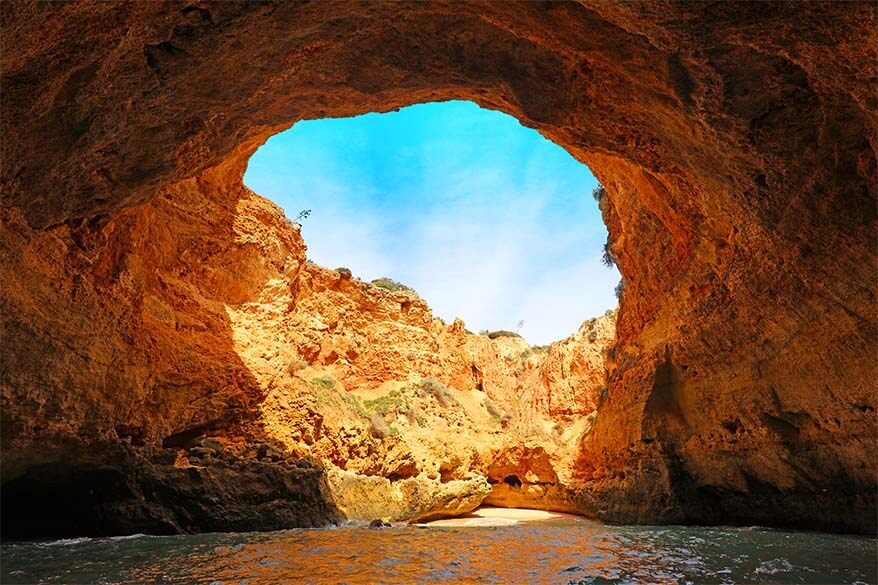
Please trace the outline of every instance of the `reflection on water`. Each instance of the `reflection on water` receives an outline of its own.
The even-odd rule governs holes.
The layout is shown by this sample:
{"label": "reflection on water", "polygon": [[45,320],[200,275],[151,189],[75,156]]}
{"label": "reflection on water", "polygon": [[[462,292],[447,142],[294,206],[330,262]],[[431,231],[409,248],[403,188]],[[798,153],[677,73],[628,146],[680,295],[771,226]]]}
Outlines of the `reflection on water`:
{"label": "reflection on water", "polygon": [[330,583],[530,583],[534,584],[671,583],[875,583],[878,578],[875,538],[759,529],[682,527],[613,527],[582,519],[478,528],[406,527],[376,530],[359,527],[255,533],[161,537],[139,536],[108,539],[76,539],[52,542],[3,545],[0,572],[3,583],[201,583],[209,584]]}

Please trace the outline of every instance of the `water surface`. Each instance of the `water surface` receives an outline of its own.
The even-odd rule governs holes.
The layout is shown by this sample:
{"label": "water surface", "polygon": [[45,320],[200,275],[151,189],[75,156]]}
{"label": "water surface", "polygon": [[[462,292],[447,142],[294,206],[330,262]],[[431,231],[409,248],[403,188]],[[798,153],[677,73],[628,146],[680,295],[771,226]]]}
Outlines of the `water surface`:
{"label": "water surface", "polygon": [[608,526],[583,519],[566,518],[508,526],[453,527],[398,527],[376,530],[355,526],[325,529],[270,532],[80,539],[2,545],[2,583],[169,583],[239,584],[300,583],[519,583],[542,584],[672,583],[765,583],[874,584],[878,579],[875,538],[753,528]]}

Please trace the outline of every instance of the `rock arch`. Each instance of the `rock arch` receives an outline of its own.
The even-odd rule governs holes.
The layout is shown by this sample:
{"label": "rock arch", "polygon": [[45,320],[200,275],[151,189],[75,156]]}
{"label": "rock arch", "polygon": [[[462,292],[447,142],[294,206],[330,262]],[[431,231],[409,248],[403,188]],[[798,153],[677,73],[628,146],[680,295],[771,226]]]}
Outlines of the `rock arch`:
{"label": "rock arch", "polygon": [[[602,207],[625,284],[608,394],[581,458],[585,506],[614,521],[752,522],[863,531],[875,531],[876,348],[876,194],[875,9],[868,3],[689,4],[577,2],[465,3],[130,3],[124,11],[109,3],[61,4],[18,1],[3,6],[2,189],[4,479],[19,477],[33,465],[58,458],[46,446],[80,454],[106,442],[149,446],[174,433],[237,420],[264,392],[237,354],[225,315],[192,302],[231,303],[253,298],[273,273],[297,270],[284,256],[302,244],[271,230],[283,220],[274,208],[249,194],[240,182],[246,160],[265,139],[300,119],[352,115],[442,99],[467,99],[514,115],[586,162],[608,189]],[[272,232],[262,240],[247,237],[252,232]]]}

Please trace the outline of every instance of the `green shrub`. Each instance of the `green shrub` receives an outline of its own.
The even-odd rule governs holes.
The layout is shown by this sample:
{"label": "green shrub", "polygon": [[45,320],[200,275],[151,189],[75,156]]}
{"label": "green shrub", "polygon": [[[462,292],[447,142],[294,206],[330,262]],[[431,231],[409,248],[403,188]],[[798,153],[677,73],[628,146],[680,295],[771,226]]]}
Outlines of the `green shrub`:
{"label": "green shrub", "polygon": [[349,279],[352,277],[352,273],[350,269],[346,267],[339,267],[334,270],[344,279]]}
{"label": "green shrub", "polygon": [[602,184],[598,184],[598,185],[592,192],[592,196],[596,202],[600,203],[606,194],[605,188]]}
{"label": "green shrub", "polygon": [[336,381],[330,376],[324,375],[312,379],[310,383],[312,389],[318,392],[333,392],[336,388]]}
{"label": "green shrub", "polygon": [[521,337],[521,335],[515,332],[506,330],[495,330],[497,331],[492,331],[487,334],[490,339],[496,339],[502,337]]}
{"label": "green shrub", "polygon": [[393,292],[398,292],[415,295],[418,294],[413,289],[403,284],[386,277],[382,277],[371,281],[371,284],[377,287]]}
{"label": "green shrub", "polygon": [[621,298],[623,294],[625,287],[625,283],[624,279],[621,279],[615,288],[615,293],[617,300],[621,301]]}
{"label": "green shrub", "polygon": [[533,352],[529,349],[525,349],[520,353],[519,358],[522,360],[526,360],[531,356]]}
{"label": "green shrub", "polygon": [[605,243],[603,249],[602,262],[606,267],[611,268],[617,265],[616,259],[612,252],[609,239]]}
{"label": "green shrub", "polygon": [[344,395],[344,401],[360,416],[364,418],[369,418],[369,413],[365,409],[358,398],[345,392]]}
{"label": "green shrub", "polygon": [[333,377],[328,375],[324,375],[315,378],[310,381],[310,385],[316,396],[317,403],[320,405],[327,404],[343,410],[350,410],[354,412],[359,416],[368,419],[370,415],[366,410],[356,396],[350,394],[340,387]]}
{"label": "green shrub", "polygon": [[433,396],[442,407],[446,408],[456,403],[457,401],[445,385],[435,378],[429,377],[424,379],[418,384],[418,388],[422,396]]}
{"label": "green shrub", "polygon": [[332,377],[324,375],[312,379],[309,384],[315,396],[318,405],[327,405],[337,407],[341,406],[335,380]]}
{"label": "green shrub", "polygon": [[386,416],[389,412],[400,410],[404,411],[409,409],[408,404],[402,399],[399,390],[393,390],[388,395],[382,396],[372,400],[364,400],[363,405],[368,409],[374,411],[382,416]]}

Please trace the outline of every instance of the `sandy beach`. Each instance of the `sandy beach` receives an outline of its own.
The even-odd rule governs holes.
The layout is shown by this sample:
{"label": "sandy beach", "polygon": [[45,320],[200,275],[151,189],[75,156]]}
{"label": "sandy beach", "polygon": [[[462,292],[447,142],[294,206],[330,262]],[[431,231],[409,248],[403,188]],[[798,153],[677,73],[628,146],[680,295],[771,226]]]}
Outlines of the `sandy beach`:
{"label": "sandy beach", "polygon": [[498,526],[513,525],[521,523],[534,522],[559,519],[569,519],[574,521],[583,520],[580,516],[562,513],[528,509],[512,508],[482,507],[468,514],[453,518],[442,519],[428,522],[418,525],[425,526],[447,526],[451,527],[468,526]]}

